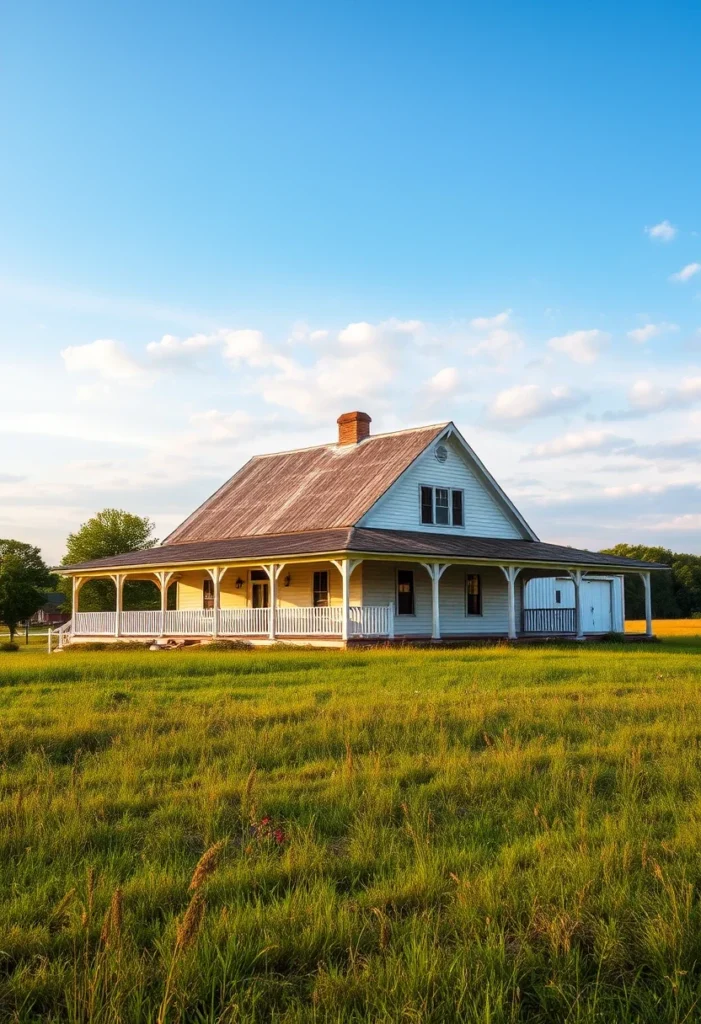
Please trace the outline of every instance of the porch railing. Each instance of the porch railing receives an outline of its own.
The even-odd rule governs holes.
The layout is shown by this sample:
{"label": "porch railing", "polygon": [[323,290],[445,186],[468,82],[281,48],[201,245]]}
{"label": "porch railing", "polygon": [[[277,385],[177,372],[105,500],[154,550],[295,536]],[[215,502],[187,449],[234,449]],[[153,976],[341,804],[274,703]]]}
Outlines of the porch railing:
{"label": "porch railing", "polygon": [[[159,636],[162,630],[166,636],[208,636],[214,633],[214,611],[199,609],[166,610],[164,622],[161,610],[122,611],[120,616],[119,636]],[[279,636],[341,636],[343,628],[343,608],[335,605],[324,607],[280,607],[275,610],[275,634]],[[269,636],[270,608],[224,608],[219,611],[219,636]],[[349,610],[349,632],[351,636],[393,636],[394,609],[392,605],[377,606],[351,606]],[[77,635],[99,636],[116,634],[116,612],[78,612],[73,617],[73,633]]]}
{"label": "porch railing", "polygon": [[524,609],[523,613],[524,627],[524,632],[537,633],[576,633],[576,608],[555,608]]}

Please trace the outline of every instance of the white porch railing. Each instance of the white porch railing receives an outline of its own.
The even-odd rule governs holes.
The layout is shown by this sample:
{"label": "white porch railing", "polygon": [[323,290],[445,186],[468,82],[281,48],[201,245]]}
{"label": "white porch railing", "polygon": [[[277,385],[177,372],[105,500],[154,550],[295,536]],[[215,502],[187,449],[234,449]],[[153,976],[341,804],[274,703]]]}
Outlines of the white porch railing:
{"label": "white porch railing", "polygon": [[317,635],[341,635],[343,610],[341,606],[326,606],[324,607],[301,607],[277,608],[275,614],[275,623],[276,633],[287,636],[300,635],[306,636]]}
{"label": "white porch railing", "polygon": [[394,604],[378,606],[350,606],[350,634],[366,636],[393,636],[394,612]]}
{"label": "white porch railing", "polygon": [[116,626],[116,612],[83,612],[77,611],[73,617],[74,626],[73,633],[83,635],[114,635]]}
{"label": "white porch railing", "polygon": [[138,610],[136,611],[122,611],[121,618],[120,633],[127,636],[140,635],[153,636],[161,632],[162,614],[160,610]]}
{"label": "white porch railing", "polygon": [[219,633],[223,635],[267,635],[269,631],[269,608],[225,608],[220,610]]}
{"label": "white porch railing", "polygon": [[[275,610],[275,636],[341,636],[343,629],[343,610],[341,606],[312,607],[282,607]],[[270,608],[226,608],[219,611],[219,636],[269,636]],[[393,636],[394,605],[376,606],[351,606],[349,610],[349,632],[351,636]],[[169,636],[208,636],[214,633],[214,610],[185,609],[165,611],[164,635]],[[121,611],[119,636],[159,636],[162,628],[162,612],[158,610]],[[76,635],[116,636],[116,612],[79,612],[74,615],[72,632]]]}

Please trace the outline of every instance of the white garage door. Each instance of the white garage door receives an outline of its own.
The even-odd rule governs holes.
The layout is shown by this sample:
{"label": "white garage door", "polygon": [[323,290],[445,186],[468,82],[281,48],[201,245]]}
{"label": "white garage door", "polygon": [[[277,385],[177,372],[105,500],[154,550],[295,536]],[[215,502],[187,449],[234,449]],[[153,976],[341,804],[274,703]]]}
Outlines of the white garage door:
{"label": "white garage door", "polygon": [[612,628],[611,603],[611,583],[607,580],[582,580],[581,589],[583,624],[584,633],[601,633],[610,632]]}

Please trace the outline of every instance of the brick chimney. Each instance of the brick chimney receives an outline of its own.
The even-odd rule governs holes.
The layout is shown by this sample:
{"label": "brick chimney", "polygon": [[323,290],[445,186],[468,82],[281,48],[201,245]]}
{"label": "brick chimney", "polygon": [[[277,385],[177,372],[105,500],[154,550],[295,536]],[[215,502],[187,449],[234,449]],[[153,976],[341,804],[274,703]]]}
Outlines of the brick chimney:
{"label": "brick chimney", "polygon": [[356,444],[370,435],[370,428],[371,418],[368,414],[358,411],[343,413],[337,420],[339,430],[338,437],[338,445],[347,445]]}

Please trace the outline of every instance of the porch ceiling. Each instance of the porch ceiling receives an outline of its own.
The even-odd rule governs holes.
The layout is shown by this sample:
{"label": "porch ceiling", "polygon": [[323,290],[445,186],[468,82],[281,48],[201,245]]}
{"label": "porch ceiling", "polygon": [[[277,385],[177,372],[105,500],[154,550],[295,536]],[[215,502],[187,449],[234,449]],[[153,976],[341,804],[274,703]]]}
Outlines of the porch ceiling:
{"label": "porch ceiling", "polygon": [[535,541],[423,533],[415,531],[373,530],[353,527],[349,528],[276,535],[242,537],[223,540],[166,545],[91,561],[56,567],[55,571],[69,573],[106,571],[130,568],[143,570],[147,568],[206,565],[320,557],[348,554],[395,559],[432,558],[479,563],[508,563],[517,565],[570,567],[625,571],[669,569],[666,565],[639,561]]}

